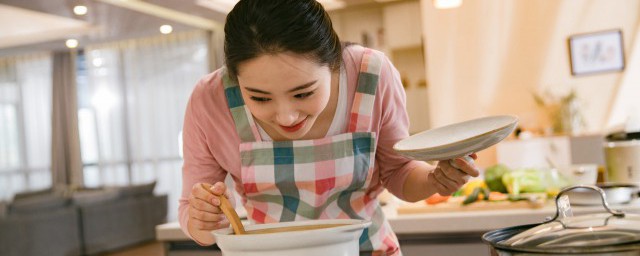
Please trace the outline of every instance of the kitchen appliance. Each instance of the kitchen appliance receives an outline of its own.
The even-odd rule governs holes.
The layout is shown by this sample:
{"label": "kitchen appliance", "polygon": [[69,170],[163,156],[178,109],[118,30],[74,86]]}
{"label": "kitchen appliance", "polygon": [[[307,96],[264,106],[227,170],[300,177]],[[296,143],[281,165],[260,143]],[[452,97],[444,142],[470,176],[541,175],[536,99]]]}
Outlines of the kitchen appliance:
{"label": "kitchen appliance", "polygon": [[[598,171],[598,165],[594,164],[575,164],[567,167],[560,168],[556,168],[564,177],[568,179],[571,185],[593,185],[597,183]],[[552,167],[555,167],[555,165],[551,164]]]}
{"label": "kitchen appliance", "polygon": [[[482,238],[484,242],[491,246],[492,255],[623,255],[640,255],[640,215],[627,213],[610,209],[606,199],[605,192],[597,186],[587,185],[576,185],[562,190],[556,197],[556,204],[557,208],[555,217],[541,224],[533,224],[504,228],[485,233]],[[590,214],[578,216],[571,216],[570,209],[565,202],[563,197],[568,191],[581,188],[592,189],[599,192],[601,201],[607,213]]]}
{"label": "kitchen appliance", "polygon": [[[609,184],[604,183],[600,184],[595,184],[605,192],[606,196],[606,200],[610,205],[625,204],[631,202],[638,192],[638,186],[629,184]],[[599,194],[589,189],[581,188],[577,188],[566,193],[569,197],[571,205],[601,205],[601,200]]]}
{"label": "kitchen appliance", "polygon": [[632,132],[630,133],[620,132],[608,135],[604,146],[605,158],[607,169],[606,182],[610,183],[633,184],[640,187],[640,132]]}
{"label": "kitchen appliance", "polygon": [[[245,230],[249,234],[235,235],[233,229],[230,228],[212,231],[218,245],[225,256],[295,256],[299,255],[314,256],[334,255],[339,256],[359,256],[359,239],[364,229],[371,225],[371,221],[352,219],[330,219],[328,220],[318,220],[285,222],[266,224],[246,225]],[[258,233],[253,231],[269,229],[281,229],[291,227],[313,226],[322,225],[333,226],[326,228],[270,233]]]}

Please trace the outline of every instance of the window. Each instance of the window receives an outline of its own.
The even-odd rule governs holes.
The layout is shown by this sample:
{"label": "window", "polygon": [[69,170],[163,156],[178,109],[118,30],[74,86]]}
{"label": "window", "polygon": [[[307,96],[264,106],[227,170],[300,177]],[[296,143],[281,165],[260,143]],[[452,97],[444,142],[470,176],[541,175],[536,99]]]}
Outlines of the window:
{"label": "window", "polygon": [[208,72],[207,58],[207,41],[205,32],[190,32],[186,33],[87,48],[78,58],[78,88],[79,104],[78,117],[83,164],[84,184],[91,186],[136,184],[157,181],[156,193],[169,194],[169,219],[177,219],[177,202],[181,192],[181,174],[182,160],[179,154],[178,138],[181,130],[186,105],[195,83]]}
{"label": "window", "polygon": [[38,54],[36,55],[4,58],[0,59],[0,188],[0,200],[9,200],[17,192],[47,188],[51,186],[50,164],[51,160],[51,105],[52,75],[51,58],[49,54]]}

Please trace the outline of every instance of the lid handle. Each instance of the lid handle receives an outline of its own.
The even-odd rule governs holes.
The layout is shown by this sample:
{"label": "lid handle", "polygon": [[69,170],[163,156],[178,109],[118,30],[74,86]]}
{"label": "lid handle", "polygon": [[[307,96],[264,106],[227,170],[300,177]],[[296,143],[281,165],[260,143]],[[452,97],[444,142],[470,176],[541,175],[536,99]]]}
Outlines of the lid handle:
{"label": "lid handle", "polygon": [[614,210],[609,207],[604,190],[596,186],[592,185],[576,185],[565,188],[559,192],[555,199],[556,205],[556,212],[554,217],[546,222],[554,221],[559,217],[560,213],[560,204],[561,200],[560,199],[563,195],[565,193],[571,190],[579,188],[584,188],[593,190],[599,193],[601,197],[602,203],[605,209],[610,213],[615,216],[620,217],[624,217],[625,213],[619,210]]}

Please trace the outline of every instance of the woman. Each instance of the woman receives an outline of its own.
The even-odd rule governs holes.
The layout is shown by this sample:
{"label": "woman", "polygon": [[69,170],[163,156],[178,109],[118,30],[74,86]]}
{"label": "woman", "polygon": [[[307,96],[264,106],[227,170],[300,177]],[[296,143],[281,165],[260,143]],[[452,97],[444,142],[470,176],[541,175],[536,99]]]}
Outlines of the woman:
{"label": "woman", "polygon": [[436,193],[449,195],[464,184],[470,175],[478,176],[476,166],[461,159],[455,160],[460,169],[454,168],[445,160],[435,166],[401,157],[391,149],[396,142],[408,136],[408,120],[405,108],[405,97],[398,72],[382,53],[356,45],[342,45],[332,26],[329,16],[315,0],[241,0],[228,15],[225,26],[225,54],[226,66],[204,77],[197,85],[190,99],[186,112],[183,133],[184,148],[183,189],[179,212],[181,226],[186,234],[203,246],[214,243],[210,230],[228,227],[229,223],[220,210],[217,195],[230,195],[223,181],[227,174],[231,175],[252,223],[263,223],[315,219],[340,218],[369,219],[373,224],[362,233],[360,247],[362,254],[400,255],[398,241],[381,210],[376,196],[385,188],[404,201],[418,201]]}

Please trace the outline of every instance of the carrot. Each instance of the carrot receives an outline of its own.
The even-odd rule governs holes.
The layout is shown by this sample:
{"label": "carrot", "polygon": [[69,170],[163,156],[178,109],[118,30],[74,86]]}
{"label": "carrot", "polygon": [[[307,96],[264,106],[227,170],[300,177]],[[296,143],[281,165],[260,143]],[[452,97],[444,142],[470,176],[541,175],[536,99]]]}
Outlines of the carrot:
{"label": "carrot", "polygon": [[501,201],[506,200],[508,199],[508,195],[499,192],[491,191],[489,195],[489,201]]}
{"label": "carrot", "polygon": [[445,202],[451,197],[449,196],[441,196],[440,194],[436,193],[434,194],[425,200],[427,204],[432,205],[440,203]]}

